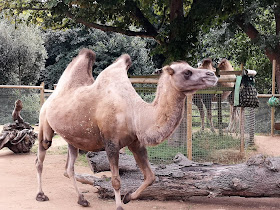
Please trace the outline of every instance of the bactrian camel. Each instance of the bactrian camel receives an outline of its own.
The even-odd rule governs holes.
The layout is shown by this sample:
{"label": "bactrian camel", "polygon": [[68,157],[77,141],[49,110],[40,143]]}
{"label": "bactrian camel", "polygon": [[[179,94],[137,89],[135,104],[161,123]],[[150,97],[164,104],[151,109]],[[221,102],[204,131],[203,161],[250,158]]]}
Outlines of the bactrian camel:
{"label": "bactrian camel", "polygon": [[46,150],[51,146],[54,130],[69,143],[68,159],[66,169],[68,176],[72,180],[78,195],[78,203],[83,206],[89,206],[88,202],[77,188],[74,172],[74,163],[78,154],[78,149],[89,151],[95,151],[106,150],[112,175],[111,180],[115,195],[116,206],[118,210],[123,209],[120,193],[121,186],[118,165],[120,149],[127,146],[133,154],[136,161],[144,175],[144,182],[135,192],[126,194],[122,202],[127,203],[131,200],[136,199],[143,190],[154,182],[155,178],[148,162],[146,146],[159,144],[169,136],[179,124],[184,110],[184,102],[187,94],[193,94],[199,89],[210,87],[216,84],[217,78],[212,71],[195,69],[185,62],[176,62],[163,68],[163,72],[159,80],[155,100],[151,103],[147,103],[137,94],[127,76],[127,71],[132,63],[129,55],[123,55],[99,74],[95,81],[92,76],[92,66],[95,60],[95,54],[91,50],[83,49],[79,54],[68,66],[60,78],[56,89],[44,104],[40,112],[38,157],[36,163],[39,187],[36,199],[41,202],[49,199],[42,190],[41,177]]}
{"label": "bactrian camel", "polygon": [[[207,117],[209,121],[211,131],[215,133],[215,129],[213,124],[212,115],[212,101],[215,100],[215,95],[211,94],[194,94],[193,99],[194,104],[198,107],[200,113],[201,123],[201,130],[203,131],[205,127],[205,120],[204,119],[205,115],[203,105],[204,104],[206,108],[207,112]],[[233,126],[235,121],[236,123],[237,108],[233,106],[233,104],[232,91],[223,91],[221,98],[222,101],[228,99],[230,104],[230,121],[228,129],[231,131]],[[234,71],[234,70],[230,63],[227,59],[223,59],[219,62],[218,67],[219,70],[228,71]],[[213,66],[212,60],[209,58],[203,60],[202,64],[197,68],[202,69],[208,69],[214,71],[212,72],[216,72],[216,70]],[[229,87],[233,88],[235,83],[233,82],[226,82],[228,83],[223,83],[219,85],[222,87]],[[236,78],[236,76],[234,75],[220,75],[220,78]]]}
{"label": "bactrian camel", "polygon": [[[234,105],[234,101],[232,91],[224,91],[223,95],[222,96],[222,100],[228,98],[230,106],[230,119],[229,124],[227,130],[230,132],[235,131],[237,130],[238,116],[238,107],[235,107]],[[227,59],[223,59],[219,62],[218,66],[219,70],[223,70],[234,71],[233,67]],[[226,83],[223,83],[224,88],[225,87],[229,87],[233,88],[235,84],[234,82],[230,82]],[[221,75],[221,78],[236,78],[236,75]]]}
{"label": "bactrian camel", "polygon": [[[215,132],[215,130],[212,118],[212,100],[214,96],[213,94],[194,94],[193,97],[193,102],[197,107],[199,111],[200,115],[201,123],[201,130],[204,131],[205,127],[205,120],[204,105],[206,108],[207,113],[207,117],[209,121],[210,126],[210,130],[213,132]],[[212,60],[209,58],[203,60],[201,65],[197,68],[202,69],[207,69],[212,71],[215,72],[216,70],[213,66]]]}

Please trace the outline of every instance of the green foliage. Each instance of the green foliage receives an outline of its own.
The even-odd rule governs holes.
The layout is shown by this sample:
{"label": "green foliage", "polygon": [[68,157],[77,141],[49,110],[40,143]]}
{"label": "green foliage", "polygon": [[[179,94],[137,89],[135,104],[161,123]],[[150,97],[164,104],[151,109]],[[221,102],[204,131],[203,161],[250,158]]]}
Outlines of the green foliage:
{"label": "green foliage", "polygon": [[201,33],[199,39],[201,44],[199,47],[199,52],[195,54],[194,58],[193,63],[194,64],[203,59],[209,57],[218,62],[222,58],[227,58],[231,63],[236,70],[240,70],[240,64],[243,63],[245,69],[252,69],[257,71],[256,80],[256,87],[259,93],[269,93],[271,85],[271,64],[261,48],[256,44],[252,43],[249,37],[247,37],[241,30],[232,31],[236,29],[232,29],[229,24],[223,24],[223,25],[212,29],[207,33]]}
{"label": "green foliage", "polygon": [[63,31],[47,31],[45,38],[45,44],[49,57],[46,64],[46,70],[41,71],[41,80],[46,82],[47,85],[52,85],[56,83],[67,66],[76,55],[78,54],[79,50],[85,47],[93,50],[96,54],[96,61],[94,65],[93,75],[97,75],[108,66],[117,58],[122,54],[127,53],[131,56],[133,63],[132,67],[129,70],[129,74],[135,75],[148,74],[152,73],[155,70],[154,65],[149,55],[149,49],[146,48],[148,43],[152,41],[138,37],[129,37],[114,33],[108,33],[95,29],[76,28]]}
{"label": "green foliage", "polygon": [[24,120],[29,123],[34,124],[38,123],[39,121],[40,103],[40,96],[38,92],[39,91],[33,90],[24,91],[22,90],[15,90],[15,96],[16,98],[21,100],[23,104],[23,108],[21,114]]}
{"label": "green foliage", "polygon": [[32,25],[28,26],[24,24],[17,25],[17,27],[13,24],[5,20],[0,20],[0,39],[1,43],[0,48],[0,70],[1,74],[0,81],[1,84],[33,84],[33,85],[37,82],[40,72],[44,67],[45,63],[45,59],[47,55],[45,49],[43,45],[43,41],[42,36],[40,31],[37,26]]}
{"label": "green foliage", "polygon": [[[155,53],[164,55],[167,62],[181,59],[191,61],[196,59],[194,55],[198,50],[199,41],[198,37],[201,32],[206,33],[214,26],[218,26],[228,22],[233,23],[236,32],[236,17],[241,16],[245,19],[245,23],[252,23],[261,35],[253,41],[262,49],[275,49],[279,43],[280,37],[275,34],[275,21],[273,13],[279,13],[279,2],[275,0],[256,0],[258,1],[246,0],[238,1],[234,0],[226,1],[218,0],[184,1],[180,6],[180,1],[170,0],[171,1],[163,0],[152,1],[140,0],[113,0],[93,1],[79,0],[75,1],[63,0],[64,1],[56,0],[38,1],[26,0],[22,1],[16,0],[0,2],[0,8],[4,8],[5,13],[12,15],[23,13],[26,21],[39,24],[43,27],[48,28],[70,28],[80,23],[93,28],[98,28],[104,31],[112,31],[132,36],[141,36],[150,37],[157,41],[158,44]],[[173,11],[171,5],[172,5],[180,10]]]}
{"label": "green foliage", "polygon": [[21,112],[21,116],[23,117],[24,121],[30,123],[30,124],[34,124],[38,123],[38,120],[40,108],[40,97],[38,91],[34,90],[26,89],[0,89],[0,102],[1,106],[0,119],[0,124],[3,124],[13,122],[12,117],[12,112],[14,108],[14,104],[16,100],[20,99],[21,100],[23,104],[23,108]]}

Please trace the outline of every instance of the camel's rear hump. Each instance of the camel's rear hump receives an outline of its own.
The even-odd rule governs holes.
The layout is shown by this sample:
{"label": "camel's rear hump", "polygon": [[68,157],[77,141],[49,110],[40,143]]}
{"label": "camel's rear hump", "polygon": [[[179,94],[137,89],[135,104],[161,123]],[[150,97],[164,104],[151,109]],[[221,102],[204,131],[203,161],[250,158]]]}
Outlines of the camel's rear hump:
{"label": "camel's rear hump", "polygon": [[95,61],[96,56],[94,52],[92,50],[84,48],[80,52],[77,57],[74,58],[70,64],[69,64],[58,82],[57,88],[63,87],[64,88],[75,88],[80,86],[84,86],[91,85],[94,81],[94,79],[92,75],[92,68]]}

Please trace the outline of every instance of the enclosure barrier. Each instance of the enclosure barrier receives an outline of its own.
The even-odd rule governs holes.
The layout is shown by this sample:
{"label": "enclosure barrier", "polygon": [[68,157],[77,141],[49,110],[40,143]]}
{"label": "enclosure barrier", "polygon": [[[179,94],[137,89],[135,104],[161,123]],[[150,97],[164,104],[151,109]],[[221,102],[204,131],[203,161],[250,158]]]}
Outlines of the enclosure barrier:
{"label": "enclosure barrier", "polygon": [[[188,156],[189,160],[194,158],[197,161],[208,161],[208,159],[203,157],[204,153],[200,151],[197,151],[197,148],[202,145],[203,149],[211,151],[211,141],[215,143],[214,149],[220,149],[224,147],[217,144],[223,144],[217,139],[212,139],[208,136],[212,135],[216,138],[224,136],[223,129],[224,127],[222,119],[228,117],[227,110],[224,114],[219,110],[227,108],[228,104],[220,101],[214,103],[213,112],[218,113],[212,116],[218,116],[217,127],[219,134],[215,135],[206,132],[206,137],[198,131],[197,125],[199,120],[198,111],[194,107],[192,100],[192,96],[187,96],[186,103],[186,113],[180,126],[181,133],[174,133],[173,140],[168,140],[156,147],[148,148],[148,151],[151,156],[150,159],[155,162],[160,162],[162,158],[158,158],[161,154],[157,153],[153,154],[156,150],[160,150],[160,153],[170,153],[170,157],[174,158],[174,153],[180,152]],[[133,76],[129,79],[138,93],[145,101],[152,102],[155,95],[156,87],[158,80],[158,76],[153,75],[148,77],[144,76]],[[42,105],[44,101],[44,93],[46,95],[51,93],[55,90],[44,89],[44,83],[39,86],[26,86],[4,85],[0,85],[0,88],[25,89],[36,89],[40,91],[40,105]],[[205,90],[201,90],[196,93],[199,94],[216,94],[220,95],[223,91],[232,91],[234,88],[216,87]],[[235,142],[230,142],[232,146],[239,146],[239,151],[244,151],[244,138],[240,140],[240,136],[241,130],[239,130],[239,133],[229,134],[235,139],[239,139],[238,141],[234,140]],[[224,75],[233,74],[238,75],[242,75],[242,71],[220,71],[219,74]],[[219,78],[218,83],[235,82],[235,79],[229,79]],[[173,151],[167,151],[165,146],[171,147],[174,145]],[[184,142],[178,142],[175,138],[184,139]],[[197,139],[203,141],[197,146]],[[193,134],[195,134],[196,139],[193,143]],[[259,97],[264,97],[262,93]],[[196,127],[192,125],[196,123]]]}
{"label": "enclosure barrier", "polygon": [[[171,141],[167,140],[167,144],[174,144],[178,146],[179,150],[186,146],[186,148],[183,148],[185,154],[190,160],[197,156],[197,145],[193,146],[192,138],[194,132],[197,132],[193,126],[193,110],[192,95],[188,95],[186,101],[186,109],[185,114],[180,126],[184,126],[182,127],[180,132],[184,134],[179,133],[175,132],[170,138],[174,138]],[[133,85],[138,93],[141,97],[149,103],[153,100],[145,94],[150,94],[156,91],[156,85],[158,81],[159,76],[153,75],[148,77],[144,76],[131,76],[130,80]],[[245,123],[244,108],[241,108],[240,118],[239,123],[239,150],[240,154],[244,154],[245,149],[244,144],[245,146],[245,131],[244,133]],[[225,91],[233,91],[235,88],[227,87],[214,87],[204,90],[200,90],[195,94],[214,94],[221,95]],[[223,117],[222,112],[222,102],[220,97],[218,97],[217,106],[216,110],[218,111],[217,115],[218,121],[218,129],[219,136],[223,136],[223,128],[222,121]],[[220,71],[216,74],[223,75],[241,75],[244,73],[242,69],[241,71]],[[218,83],[219,84],[231,82],[235,82],[236,78],[219,78]],[[181,138],[183,134],[184,141],[182,145],[178,143],[176,139]],[[166,149],[170,148],[166,148],[161,150],[162,153],[166,153]],[[250,71],[250,74],[255,74],[255,71]],[[200,138],[204,138],[203,134]],[[236,133],[231,135],[236,136]],[[150,159],[154,159],[151,156]],[[147,96],[149,100],[147,101]],[[198,159],[196,157],[196,162]]]}
{"label": "enclosure barrier", "polygon": [[40,86],[35,86],[19,85],[0,85],[0,88],[18,89],[39,89],[40,91],[40,106],[42,106],[44,102],[44,94],[45,90],[44,87],[44,82],[42,82]]}

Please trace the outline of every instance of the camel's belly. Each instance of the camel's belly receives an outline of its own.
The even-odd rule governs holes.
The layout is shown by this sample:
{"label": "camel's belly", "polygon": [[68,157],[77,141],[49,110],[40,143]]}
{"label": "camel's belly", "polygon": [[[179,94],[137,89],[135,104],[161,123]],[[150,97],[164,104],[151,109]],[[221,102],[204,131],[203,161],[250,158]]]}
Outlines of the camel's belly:
{"label": "camel's belly", "polygon": [[69,122],[65,121],[63,124],[59,123],[56,121],[50,121],[49,123],[53,130],[57,133],[63,138],[70,144],[75,147],[86,151],[96,151],[100,150],[104,148],[102,137],[101,138],[100,132],[97,126],[90,123],[86,123],[83,121],[75,121]]}
{"label": "camel's belly", "polygon": [[68,135],[72,133],[68,133],[57,131],[57,132],[61,137],[65,139],[65,141],[73,146],[82,150],[89,151],[99,151],[104,149],[104,145],[100,136],[101,135],[88,135],[84,134],[78,135]]}

